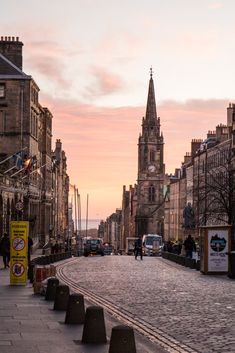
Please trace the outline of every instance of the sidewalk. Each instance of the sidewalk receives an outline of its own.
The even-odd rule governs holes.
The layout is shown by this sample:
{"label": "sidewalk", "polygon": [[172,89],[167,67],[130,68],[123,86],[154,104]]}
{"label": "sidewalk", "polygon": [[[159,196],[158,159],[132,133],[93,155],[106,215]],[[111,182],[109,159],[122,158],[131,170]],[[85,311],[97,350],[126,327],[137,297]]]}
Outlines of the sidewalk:
{"label": "sidewalk", "polygon": [[[53,311],[53,302],[45,301],[44,297],[33,293],[32,284],[29,283],[25,286],[14,286],[10,285],[9,276],[9,269],[3,269],[2,257],[0,257],[0,327],[0,352],[3,353],[67,353],[108,353],[112,327],[121,324],[111,316],[105,314],[105,321],[108,343],[99,345],[85,345],[81,343],[83,325],[64,325],[65,315],[65,311]],[[135,333],[137,353],[164,353],[162,349],[157,350],[156,346],[142,336]],[[86,308],[90,304],[85,301]]]}

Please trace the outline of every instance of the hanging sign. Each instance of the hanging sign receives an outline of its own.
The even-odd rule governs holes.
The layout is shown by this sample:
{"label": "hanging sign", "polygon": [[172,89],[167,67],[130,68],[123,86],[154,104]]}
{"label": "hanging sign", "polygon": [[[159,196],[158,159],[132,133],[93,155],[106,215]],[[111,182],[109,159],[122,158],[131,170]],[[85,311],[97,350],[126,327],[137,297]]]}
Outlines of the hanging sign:
{"label": "hanging sign", "polygon": [[10,284],[15,285],[25,285],[27,281],[27,277],[28,259],[27,255],[28,251],[28,244],[29,222],[27,221],[10,221],[10,255],[11,259],[10,264]]}

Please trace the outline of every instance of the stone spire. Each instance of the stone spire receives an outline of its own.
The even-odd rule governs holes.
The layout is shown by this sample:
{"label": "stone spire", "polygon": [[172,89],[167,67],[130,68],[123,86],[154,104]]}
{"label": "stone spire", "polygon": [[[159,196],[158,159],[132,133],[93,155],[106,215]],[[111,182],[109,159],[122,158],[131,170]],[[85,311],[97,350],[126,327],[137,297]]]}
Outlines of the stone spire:
{"label": "stone spire", "polygon": [[156,117],[157,119],[157,114],[155,98],[154,85],[153,79],[152,76],[153,75],[152,66],[150,69],[150,77],[148,94],[146,112],[146,121],[155,120]]}

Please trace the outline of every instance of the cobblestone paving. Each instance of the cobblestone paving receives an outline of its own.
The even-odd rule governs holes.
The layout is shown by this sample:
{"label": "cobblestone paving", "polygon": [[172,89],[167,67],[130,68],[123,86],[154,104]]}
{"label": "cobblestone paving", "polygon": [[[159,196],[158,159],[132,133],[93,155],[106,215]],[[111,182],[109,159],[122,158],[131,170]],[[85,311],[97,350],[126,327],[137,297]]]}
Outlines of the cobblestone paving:
{"label": "cobblestone paving", "polygon": [[217,353],[235,352],[235,282],[226,276],[206,276],[195,270],[186,268],[161,258],[154,258],[144,257],[144,261],[136,260],[131,256],[110,256],[96,257],[78,258],[78,262],[67,268],[66,275],[81,286],[108,300],[118,306],[123,308],[133,316],[140,318],[153,326],[163,331],[177,340],[202,353],[219,352]]}

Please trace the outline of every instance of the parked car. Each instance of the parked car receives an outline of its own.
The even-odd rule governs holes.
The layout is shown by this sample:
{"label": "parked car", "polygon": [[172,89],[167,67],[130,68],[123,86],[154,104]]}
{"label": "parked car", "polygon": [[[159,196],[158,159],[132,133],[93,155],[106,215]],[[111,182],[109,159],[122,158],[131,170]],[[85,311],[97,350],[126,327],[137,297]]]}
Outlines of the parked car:
{"label": "parked car", "polygon": [[85,243],[84,244],[84,249],[83,253],[86,258],[89,255],[99,255],[104,256],[104,248],[102,240],[98,238],[94,238],[90,239],[87,239]]}

